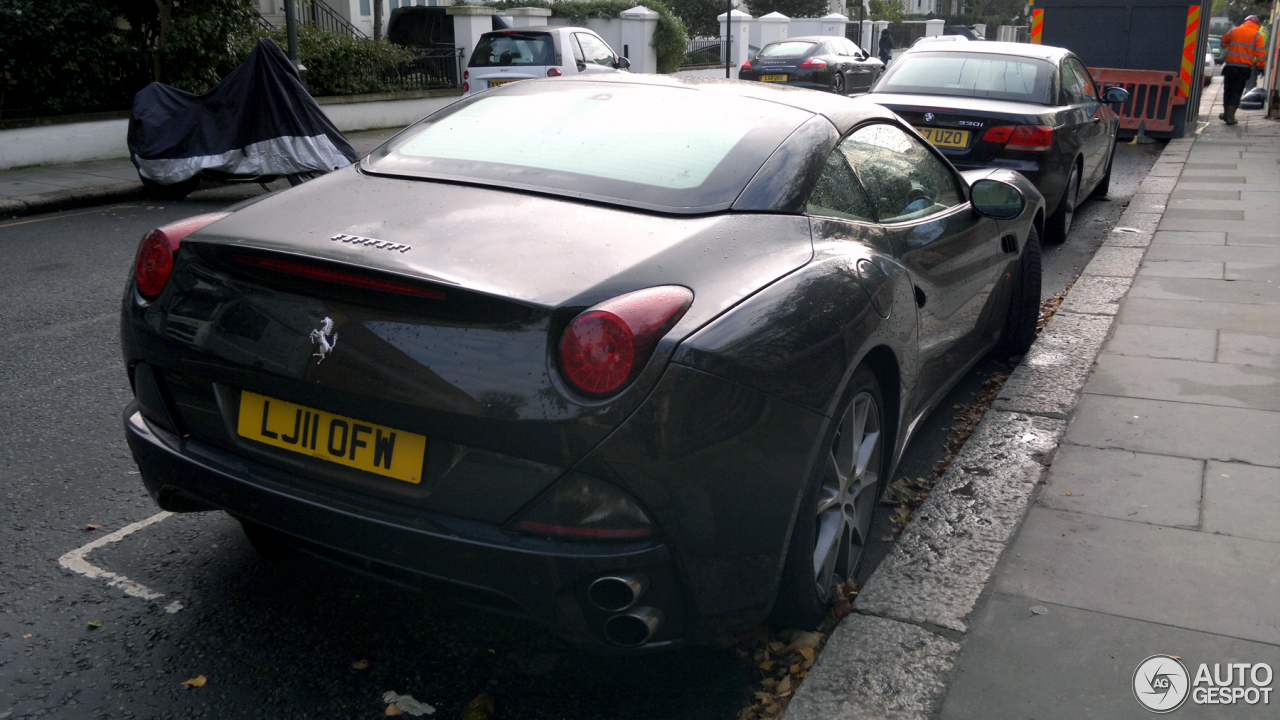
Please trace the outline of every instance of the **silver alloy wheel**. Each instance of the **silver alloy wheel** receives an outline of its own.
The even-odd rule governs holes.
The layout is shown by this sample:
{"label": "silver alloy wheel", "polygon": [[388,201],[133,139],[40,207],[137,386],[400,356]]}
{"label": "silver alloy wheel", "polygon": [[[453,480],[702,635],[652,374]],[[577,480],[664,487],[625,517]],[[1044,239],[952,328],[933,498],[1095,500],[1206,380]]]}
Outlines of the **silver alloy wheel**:
{"label": "silver alloy wheel", "polygon": [[834,589],[855,573],[867,543],[878,485],[882,450],[881,413],[874,397],[869,392],[861,392],[853,398],[841,418],[838,432],[829,451],[816,511],[813,569],[818,597],[824,602],[831,601]]}
{"label": "silver alloy wheel", "polygon": [[1068,185],[1066,191],[1067,195],[1064,199],[1063,211],[1064,215],[1063,220],[1063,240],[1067,236],[1072,225],[1075,210],[1079,201],[1079,174],[1078,167],[1073,165],[1071,173],[1068,180]]}

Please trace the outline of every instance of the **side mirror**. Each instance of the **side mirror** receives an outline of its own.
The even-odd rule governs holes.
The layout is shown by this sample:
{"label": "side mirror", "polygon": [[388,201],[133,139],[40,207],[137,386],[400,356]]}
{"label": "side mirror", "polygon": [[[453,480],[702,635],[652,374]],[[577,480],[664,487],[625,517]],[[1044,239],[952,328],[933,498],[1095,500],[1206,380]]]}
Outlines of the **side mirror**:
{"label": "side mirror", "polygon": [[1130,92],[1123,88],[1114,86],[1107,89],[1104,94],[1103,101],[1108,104],[1122,104],[1126,102],[1130,99]]}
{"label": "side mirror", "polygon": [[629,59],[625,57],[617,57],[615,63],[615,68],[623,70],[629,69],[631,65]]}
{"label": "side mirror", "polygon": [[1026,204],[1025,197],[1019,189],[1007,183],[989,179],[982,179],[971,185],[971,202],[975,211],[984,216],[1004,220],[1014,219],[1021,215]]}
{"label": "side mirror", "polygon": [[580,73],[584,72],[586,68],[586,63],[582,61],[577,61],[576,63],[577,71]]}

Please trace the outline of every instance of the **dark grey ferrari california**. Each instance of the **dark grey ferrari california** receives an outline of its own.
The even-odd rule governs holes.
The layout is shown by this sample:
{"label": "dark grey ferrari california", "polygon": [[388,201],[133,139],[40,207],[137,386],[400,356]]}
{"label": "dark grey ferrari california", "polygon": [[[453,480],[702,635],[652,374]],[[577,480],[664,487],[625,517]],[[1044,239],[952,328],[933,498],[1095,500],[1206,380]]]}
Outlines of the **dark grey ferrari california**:
{"label": "dark grey ferrari california", "polygon": [[834,589],[858,567],[879,490],[920,419],[971,364],[994,347],[1018,354],[1033,340],[1039,302],[1039,235],[1044,202],[1031,183],[1009,170],[958,172],[905,122],[875,104],[755,83],[624,76],[525,81],[462,100],[411,126],[352,167],[234,208],[157,229],[143,238],[123,300],[122,345],[136,399],[124,411],[124,429],[149,493],[167,511],[228,511],[266,556],[300,551],[407,586],[451,588],[463,601],[542,621],[570,640],[603,648],[657,648],[716,636],[763,620],[815,625]]}

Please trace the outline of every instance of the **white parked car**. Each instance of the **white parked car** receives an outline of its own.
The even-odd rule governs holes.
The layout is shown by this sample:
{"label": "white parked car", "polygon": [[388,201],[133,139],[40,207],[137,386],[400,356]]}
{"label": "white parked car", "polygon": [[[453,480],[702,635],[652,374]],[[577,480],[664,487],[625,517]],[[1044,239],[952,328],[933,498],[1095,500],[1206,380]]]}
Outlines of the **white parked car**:
{"label": "white parked car", "polygon": [[508,29],[489,32],[482,35],[464,73],[464,97],[499,85],[526,79],[598,73],[612,73],[627,70],[630,64],[628,59],[617,55],[601,37],[589,29],[579,27],[541,26]]}
{"label": "white parked car", "polygon": [[1204,85],[1209,85],[1213,77],[1220,76],[1222,68],[1221,63],[1216,60],[1211,52],[1206,52],[1204,71],[1203,75],[1204,81]]}

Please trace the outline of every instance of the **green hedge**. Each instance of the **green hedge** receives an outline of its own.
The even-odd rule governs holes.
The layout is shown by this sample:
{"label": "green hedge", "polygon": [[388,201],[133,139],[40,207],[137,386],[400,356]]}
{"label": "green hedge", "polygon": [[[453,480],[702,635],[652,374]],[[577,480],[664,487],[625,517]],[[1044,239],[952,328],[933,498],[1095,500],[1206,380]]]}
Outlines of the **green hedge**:
{"label": "green hedge", "polygon": [[685,24],[666,4],[657,0],[643,0],[638,3],[633,0],[591,0],[584,2],[576,2],[569,0],[505,0],[488,5],[498,10],[502,10],[520,7],[537,7],[551,9],[553,17],[561,17],[581,26],[590,17],[606,19],[618,18],[622,12],[640,4],[658,13],[659,17],[651,44],[657,56],[657,69],[659,73],[672,73],[678,70],[683,60],[687,45]]}
{"label": "green hedge", "polygon": [[[371,38],[353,38],[348,35],[325,31],[308,25],[300,25],[298,29],[298,44],[299,60],[307,70],[307,89],[313,96],[379,93],[420,88],[421,84],[406,84],[394,70],[399,65],[417,60],[420,56],[419,52],[384,41],[376,41]],[[260,37],[268,37],[283,49],[287,47],[286,31],[282,28],[268,30],[260,28],[253,33],[238,37],[233,53],[243,61]]]}

